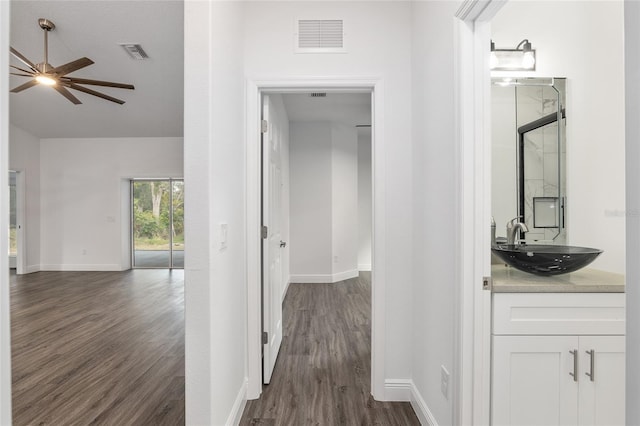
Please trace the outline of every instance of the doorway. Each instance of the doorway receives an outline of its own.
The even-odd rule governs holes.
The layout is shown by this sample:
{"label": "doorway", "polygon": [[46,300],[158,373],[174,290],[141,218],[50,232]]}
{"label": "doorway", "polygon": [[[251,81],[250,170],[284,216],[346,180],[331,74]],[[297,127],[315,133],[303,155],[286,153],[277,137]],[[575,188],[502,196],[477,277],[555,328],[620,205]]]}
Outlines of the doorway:
{"label": "doorway", "polygon": [[[283,306],[290,283],[314,286],[321,284],[335,284],[343,288],[347,280],[360,278],[361,271],[366,276],[371,270],[371,93],[333,93],[322,91],[303,93],[276,93],[262,94],[262,222],[265,232],[262,249],[263,265],[262,295],[263,331],[269,339],[263,350],[263,379],[265,384],[269,384],[285,327],[291,327],[283,316]],[[370,303],[364,303],[359,308],[369,316],[371,310]],[[362,277],[365,289],[369,284],[368,278]]]}
{"label": "doorway", "polygon": [[132,268],[184,268],[184,179],[131,179],[131,238]]}
{"label": "doorway", "polygon": [[[370,101],[371,132],[370,141],[372,153],[371,164],[372,186],[371,190],[372,200],[371,228],[373,237],[371,241],[371,384],[370,391],[374,398],[381,400],[385,399],[384,362],[384,300],[380,295],[384,294],[384,250],[384,193],[383,162],[380,157],[376,157],[375,152],[383,152],[383,136],[382,132],[383,118],[382,109],[375,106],[383,104],[383,84],[381,80],[349,79],[327,79],[320,81],[316,80],[270,81],[250,81],[247,92],[248,114],[247,141],[260,140],[262,128],[263,96],[275,94],[285,95],[292,94],[329,93],[355,93],[366,94]],[[263,231],[262,166],[263,160],[259,144],[248,143],[247,148],[247,190],[248,280],[249,368],[247,394],[248,399],[257,399],[262,392],[263,380],[263,326],[271,320],[264,317],[263,302],[263,295],[270,293],[266,289],[264,293],[261,285],[268,261],[262,262]],[[269,306],[277,309],[276,298],[272,298]],[[274,364],[278,354],[269,356]],[[272,341],[273,336],[267,336],[266,342]]]}
{"label": "doorway", "polygon": [[18,234],[17,229],[18,229],[17,222],[17,197],[16,184],[17,186],[16,177],[17,173],[14,171],[9,171],[9,249],[8,253],[9,259],[9,269],[17,269],[17,256],[18,252],[17,247]]}

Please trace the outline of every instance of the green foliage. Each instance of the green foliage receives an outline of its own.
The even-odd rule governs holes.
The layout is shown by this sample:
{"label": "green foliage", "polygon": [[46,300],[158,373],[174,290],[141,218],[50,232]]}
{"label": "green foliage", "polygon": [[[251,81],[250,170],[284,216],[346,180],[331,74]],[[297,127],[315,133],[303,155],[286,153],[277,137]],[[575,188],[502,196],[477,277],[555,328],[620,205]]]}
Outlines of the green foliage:
{"label": "green foliage", "polygon": [[[180,181],[173,182],[173,188],[170,188],[168,181],[136,181],[133,186],[134,236],[137,245],[142,244],[149,246],[159,246],[168,244],[170,237],[169,233],[173,232],[174,244],[184,242],[184,184]],[[173,190],[173,231],[171,225],[171,218],[169,210],[170,194],[170,189]],[[159,202],[159,215],[154,217],[153,206],[154,194]]]}

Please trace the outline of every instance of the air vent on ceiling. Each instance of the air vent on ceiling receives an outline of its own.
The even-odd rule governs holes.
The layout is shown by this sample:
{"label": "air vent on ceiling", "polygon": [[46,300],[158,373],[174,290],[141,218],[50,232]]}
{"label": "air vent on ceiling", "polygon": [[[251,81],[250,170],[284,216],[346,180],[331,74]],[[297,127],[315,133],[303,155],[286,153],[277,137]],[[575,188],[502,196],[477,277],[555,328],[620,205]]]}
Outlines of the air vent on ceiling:
{"label": "air vent on ceiling", "polygon": [[327,93],[323,92],[314,92],[309,94],[309,97],[316,98],[325,98],[327,95]]}
{"label": "air vent on ceiling", "polygon": [[333,19],[335,20],[297,20],[296,51],[300,53],[341,53],[345,52],[344,26],[344,20]]}
{"label": "air vent on ceiling", "polygon": [[148,56],[141,46],[140,44],[126,44],[124,43],[120,45],[128,54],[131,58],[137,60],[141,60],[148,59]]}

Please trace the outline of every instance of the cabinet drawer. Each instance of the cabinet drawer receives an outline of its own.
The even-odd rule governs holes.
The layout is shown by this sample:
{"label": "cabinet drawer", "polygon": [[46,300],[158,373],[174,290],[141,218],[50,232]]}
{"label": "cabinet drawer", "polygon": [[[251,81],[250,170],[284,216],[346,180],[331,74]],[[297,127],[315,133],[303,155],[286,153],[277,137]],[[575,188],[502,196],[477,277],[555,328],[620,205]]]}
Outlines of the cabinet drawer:
{"label": "cabinet drawer", "polygon": [[493,293],[493,335],[625,335],[625,293]]}

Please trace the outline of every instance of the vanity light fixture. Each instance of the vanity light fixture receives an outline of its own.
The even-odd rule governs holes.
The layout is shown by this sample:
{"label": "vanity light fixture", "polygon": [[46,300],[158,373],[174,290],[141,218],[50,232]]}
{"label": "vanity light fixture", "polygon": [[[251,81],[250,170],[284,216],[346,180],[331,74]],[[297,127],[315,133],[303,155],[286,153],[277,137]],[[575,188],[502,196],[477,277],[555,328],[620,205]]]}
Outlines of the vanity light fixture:
{"label": "vanity light fixture", "polygon": [[494,41],[491,41],[490,66],[490,70],[503,71],[535,71],[536,67],[536,53],[528,39],[524,39],[517,45],[515,49],[496,49]]}

